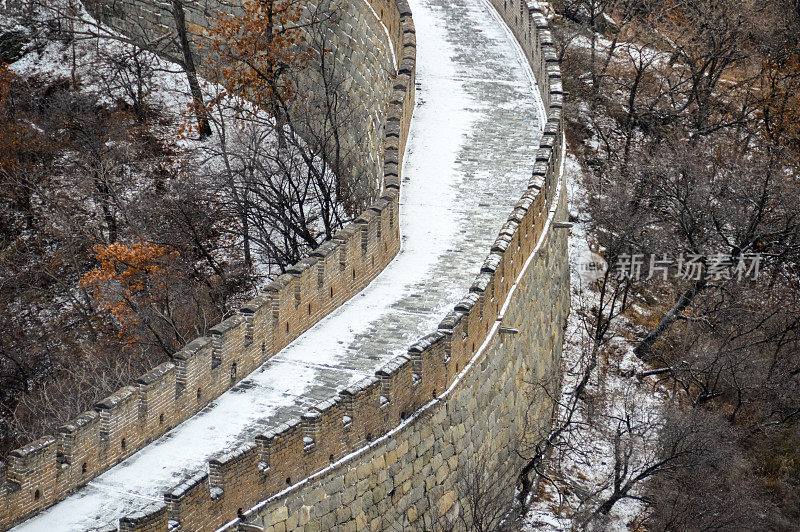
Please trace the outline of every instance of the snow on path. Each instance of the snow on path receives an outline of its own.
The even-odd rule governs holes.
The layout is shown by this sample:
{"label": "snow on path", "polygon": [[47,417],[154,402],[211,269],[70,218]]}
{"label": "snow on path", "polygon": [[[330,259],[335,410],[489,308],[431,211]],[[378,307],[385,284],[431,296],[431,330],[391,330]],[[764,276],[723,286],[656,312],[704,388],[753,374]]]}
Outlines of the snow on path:
{"label": "snow on path", "polygon": [[18,532],[49,531],[80,531],[115,523],[121,517],[162,498],[163,493],[207,466],[208,459],[307,411],[310,407],[367,376],[429,332],[467,292],[503,223],[528,184],[544,116],[530,69],[511,34],[485,0],[411,0],[417,32],[417,103],[406,153],[401,198],[401,228],[403,243],[400,254],[367,288],[276,355],[234,389],[222,395],[201,412],[101,476],[65,500],[14,529]]}

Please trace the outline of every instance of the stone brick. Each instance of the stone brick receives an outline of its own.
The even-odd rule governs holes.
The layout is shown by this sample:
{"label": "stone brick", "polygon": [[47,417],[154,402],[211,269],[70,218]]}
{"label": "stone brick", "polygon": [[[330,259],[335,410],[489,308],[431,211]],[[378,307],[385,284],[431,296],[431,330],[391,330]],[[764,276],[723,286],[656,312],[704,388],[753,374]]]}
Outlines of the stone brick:
{"label": "stone brick", "polygon": [[336,515],[336,522],[339,524],[345,523],[351,516],[351,511],[350,507],[343,507],[339,508],[335,511]]}
{"label": "stone brick", "polygon": [[437,507],[439,516],[445,515],[453,505],[456,499],[457,495],[454,490],[447,492],[441,497],[437,503]]}
{"label": "stone brick", "polygon": [[298,526],[304,526],[309,523],[311,517],[311,513],[312,507],[305,505],[301,507],[298,519]]}

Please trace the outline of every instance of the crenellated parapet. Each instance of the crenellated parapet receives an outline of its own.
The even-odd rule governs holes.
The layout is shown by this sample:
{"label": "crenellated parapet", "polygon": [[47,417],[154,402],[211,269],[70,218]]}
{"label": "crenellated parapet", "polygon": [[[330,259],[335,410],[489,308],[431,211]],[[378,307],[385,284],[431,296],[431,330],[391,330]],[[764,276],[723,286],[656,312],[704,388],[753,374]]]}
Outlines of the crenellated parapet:
{"label": "crenellated parapet", "polygon": [[[536,4],[518,0],[491,0],[514,34],[532,67],[548,117],[529,184],[507,218],[467,293],[432,331],[378,371],[316,405],[300,416],[212,459],[205,469],[164,494],[164,500],[120,520],[119,531],[284,530],[307,526],[311,529],[412,527],[458,513],[458,472],[481,460],[512,485],[521,459],[515,452],[522,432],[548,426],[553,406],[547,399],[531,400],[533,381],[556,382],[569,299],[569,277],[565,231],[554,226],[566,217],[566,194],[563,182],[563,141],[561,76],[547,23]],[[383,195],[355,221],[281,277],[235,315],[212,329],[207,337],[196,339],[165,363],[61,429],[60,433],[13,452],[8,468],[1,525],[20,519],[53,503],[201,409],[370,282],[399,250],[398,198],[402,160],[413,105],[416,43],[412,17],[406,0],[396,0],[395,49],[399,50],[397,75],[392,82],[383,141]],[[387,20],[395,16],[386,5],[378,15]]]}
{"label": "crenellated parapet", "polygon": [[[386,81],[384,67],[373,73],[376,84],[389,83],[381,102],[375,104],[387,121],[380,144],[381,161],[375,181],[383,183],[382,193],[359,217],[270,284],[264,292],[243,306],[237,313],[210,329],[208,335],[191,341],[168,361],[96,404],[94,408],[60,428],[58,432],[11,452],[8,465],[0,463],[0,529],[7,529],[59,501],[193,415],[236,384],[296,338],[364,288],[394,258],[400,247],[399,222],[399,194],[402,159],[413,109],[416,48],[413,21],[406,1],[388,0],[359,1],[364,15],[386,26],[399,68]],[[121,520],[119,530],[165,530],[165,523],[178,515],[188,523],[202,520],[193,513],[201,507],[215,515],[230,516],[230,506],[245,507],[286,486],[287,478],[297,479],[315,470],[320,463],[329,464],[329,455],[341,456],[342,450],[358,442],[350,435],[326,454],[323,434],[329,433],[329,418],[311,415],[273,436],[260,438],[255,445],[211,462],[209,475],[201,475],[165,494],[165,503]],[[259,491],[248,488],[239,493],[230,479],[247,472],[262,475]],[[99,2],[114,13],[128,13],[125,1]],[[374,31],[373,40],[388,39],[382,28]],[[302,465],[295,465],[294,452],[305,458]],[[204,527],[187,525],[182,530],[199,530]],[[167,4],[155,2],[157,9],[164,9]],[[145,2],[127,2],[140,7]]]}
{"label": "crenellated parapet", "polygon": [[[563,333],[569,306],[569,274],[566,231],[555,223],[567,217],[563,167],[562,92],[560,74],[547,24],[537,6],[513,0],[491,0],[513,32],[534,69],[548,118],[529,185],[508,217],[469,290],[438,327],[369,379],[339,396],[354,405],[355,417],[347,415],[348,429],[335,426],[340,412],[331,413],[320,445],[341,442],[344,430],[358,431],[340,458],[324,468],[270,496],[221,528],[225,530],[344,529],[445,529],[457,513],[465,511],[459,497],[459,472],[481,465],[513,487],[522,462],[517,452],[522,435],[546,430],[554,407],[547,394],[536,396],[537,387],[545,385],[551,398],[558,387]],[[239,478],[239,482],[256,482],[254,478]]]}
{"label": "crenellated parapet", "polygon": [[[562,171],[563,138],[560,76],[546,25],[540,11],[515,2],[495,4],[514,31],[532,65],[543,94],[548,118],[529,185],[507,218],[469,290],[436,329],[370,376],[313,407],[304,415],[256,438],[255,444],[247,444],[210,462],[209,475],[193,478],[191,490],[181,487],[167,495],[168,512],[153,508],[154,519],[188,530],[280,530],[304,527],[327,530],[336,526],[381,529],[391,526],[416,526],[432,516],[439,520],[457,511],[457,469],[477,460],[487,460],[513,484],[520,459],[514,451],[522,430],[548,426],[553,404],[546,400],[531,403],[532,380],[556,383],[565,321],[569,305],[569,279],[565,232],[553,223],[566,217],[566,197]],[[527,17],[516,16],[522,7]]]}

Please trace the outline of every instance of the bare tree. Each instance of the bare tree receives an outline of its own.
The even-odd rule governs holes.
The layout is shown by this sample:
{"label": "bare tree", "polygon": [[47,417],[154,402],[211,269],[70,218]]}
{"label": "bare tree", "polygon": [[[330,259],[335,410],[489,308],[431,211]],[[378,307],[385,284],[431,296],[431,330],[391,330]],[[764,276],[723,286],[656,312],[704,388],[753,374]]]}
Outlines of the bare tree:
{"label": "bare tree", "polygon": [[[336,21],[334,8],[324,2],[297,22],[294,5],[279,2],[258,8],[253,24],[243,25],[224,17],[219,23],[219,35],[215,36],[210,69],[215,69],[216,60],[232,61],[237,66],[223,83],[238,88],[236,94],[221,94],[216,100],[212,120],[220,141],[218,150],[214,150],[205,168],[211,169],[211,181],[236,225],[224,229],[241,242],[246,264],[262,276],[280,273],[330,237],[364,206],[338,172],[346,172],[352,162],[351,148],[341,139],[352,125],[353,108],[343,91],[346,73],[341,69],[348,57],[333,57],[337,53],[328,41]],[[230,33],[251,32],[270,27],[274,33],[271,39],[261,35],[249,37],[268,60],[249,61],[249,49],[239,46],[230,47],[227,37]],[[289,59],[295,48],[303,50],[304,57]]]}
{"label": "bare tree", "polygon": [[[579,458],[581,446],[568,439],[586,429],[593,434],[584,444],[603,442],[614,457],[601,491],[594,493],[583,480],[556,478],[547,466],[538,466],[546,479],[563,482],[565,501],[581,500],[580,513],[587,523],[599,523],[620,501],[637,496],[646,511],[641,525],[654,529],[782,529],[797,513],[796,468],[786,442],[796,439],[798,374],[796,305],[798,262],[797,152],[796,100],[798,73],[793,47],[798,21],[794,4],[712,1],[636,5],[629,18],[610,3],[563,2],[566,18],[562,22],[565,83],[573,98],[568,103],[569,136],[579,148],[588,174],[593,238],[612,266],[620,255],[698,257],[703,272],[692,276],[675,260],[668,274],[631,279],[626,300],[636,304],[617,326],[625,331],[645,365],[636,373],[645,383],[658,376],[657,389],[670,391],[676,409],[651,422],[658,430],[647,433],[622,406],[602,407],[602,365],[596,381],[590,379],[583,403],[562,399],[562,412],[575,411],[580,423],[568,424],[552,449],[551,465],[565,449]],[[752,253],[761,256],[759,275],[737,276],[736,265]],[[681,452],[665,466],[669,441],[695,442],[697,452]],[[703,424],[710,426],[702,438],[686,429]],[[731,471],[722,470],[715,460],[731,460]],[[568,374],[567,391],[581,380]],[[583,367],[591,367],[588,349]]]}
{"label": "bare tree", "polygon": [[502,474],[503,469],[496,459],[492,459],[484,453],[479,453],[471,459],[463,467],[458,467],[457,480],[460,510],[458,514],[459,529],[480,532],[493,532],[506,529],[510,522],[509,517],[512,509],[514,498],[514,485]]}

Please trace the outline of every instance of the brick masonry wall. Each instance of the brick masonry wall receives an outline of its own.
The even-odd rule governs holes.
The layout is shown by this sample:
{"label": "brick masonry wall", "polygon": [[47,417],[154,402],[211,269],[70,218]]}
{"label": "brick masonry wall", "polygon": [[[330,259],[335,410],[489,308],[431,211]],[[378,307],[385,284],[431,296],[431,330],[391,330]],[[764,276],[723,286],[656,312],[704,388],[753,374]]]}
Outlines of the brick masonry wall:
{"label": "brick masonry wall", "polygon": [[[209,467],[165,494],[165,500],[120,520],[120,531],[214,530],[367,529],[435,527],[463,512],[463,501],[458,501],[458,472],[482,460],[497,480],[513,485],[520,464],[514,450],[524,432],[548,426],[553,404],[534,397],[534,381],[557,381],[564,325],[570,302],[566,231],[552,226],[567,215],[562,171],[562,95],[559,69],[547,25],[541,13],[516,0],[493,0],[530,60],[546,106],[548,120],[529,185],[503,227],[468,294],[431,334],[367,379],[310,409],[307,413],[210,462]],[[308,323],[304,303],[318,276],[337,275],[331,283],[347,283],[353,266],[365,270],[378,217],[367,215],[306,263],[243,310],[242,314],[222,323],[210,337],[192,341],[171,366],[160,368],[164,375],[174,375],[177,396],[202,403],[208,390],[193,388],[217,368],[227,369],[232,360],[256,346],[279,348],[295,337],[291,324]],[[69,427],[70,438],[46,438],[15,456],[7,471],[11,483],[30,500],[34,488],[50,494],[65,456],[78,457],[81,452],[70,441],[93,441],[93,430],[116,446],[131,436],[113,420],[155,420],[149,406],[159,401],[158,375],[141,381],[136,389],[152,391],[145,401],[134,402],[126,388]],[[413,89],[413,27],[406,3],[398,2],[404,37],[400,73],[391,102],[408,101]],[[397,178],[386,164],[387,206],[372,209],[396,229]],[[401,129],[387,127],[386,137],[402,148],[410,107],[394,107],[387,113]],[[500,334],[500,327],[517,328],[518,334]],[[366,252],[362,244],[363,230],[368,232]]]}
{"label": "brick masonry wall", "polygon": [[[402,411],[394,421],[402,423],[389,433],[302,482],[244,512],[244,517],[228,523],[223,530],[305,531],[352,530],[441,530],[448,522],[461,531],[464,525],[457,516],[465,511],[465,502],[459,498],[459,471],[485,470],[487,483],[497,481],[513,486],[522,464],[516,452],[523,430],[544,430],[550,422],[551,404],[536,400],[536,382],[556,382],[562,344],[561,328],[569,306],[569,272],[558,265],[567,263],[566,231],[551,226],[503,312],[502,324],[520,330],[514,337],[492,331],[474,356],[462,358],[467,364],[452,386],[402,422]],[[422,370],[419,381],[400,372],[395,383],[428,400],[443,382]],[[446,342],[450,329],[443,329],[444,336],[421,348],[419,356],[441,362],[448,350],[435,348],[437,343]],[[566,200],[563,185],[549,219],[566,218]],[[453,375],[461,364],[452,354],[448,362],[443,362],[442,375]],[[245,475],[236,480],[246,483],[256,481]],[[397,401],[415,401],[398,396]]]}
{"label": "brick masonry wall", "polygon": [[[228,522],[222,530],[415,530],[463,529],[459,514],[469,522],[465,501],[459,499],[459,472],[480,469],[488,476],[484,481],[514,485],[522,463],[515,452],[524,434],[547,429],[554,405],[541,394],[540,384],[558,385],[564,327],[569,307],[569,274],[566,231],[552,224],[568,216],[562,164],[563,145],[561,80],[550,33],[542,13],[516,0],[491,0],[520,42],[534,70],[549,117],[529,187],[503,227],[470,291],[434,331],[409,349],[407,356],[401,357],[370,379],[316,409],[316,415],[330,420],[315,444],[326,450],[348,452],[343,458],[331,453],[331,465],[244,511],[242,517]],[[291,473],[291,465],[283,463],[281,470],[261,469],[262,479]],[[241,476],[236,481],[246,484],[258,482],[257,477]],[[502,334],[501,326],[518,330],[518,334]],[[344,412],[349,425],[344,426],[338,416]]]}
{"label": "brick masonry wall", "polygon": [[[566,230],[553,227],[553,222],[567,217],[565,186],[561,175],[552,188],[552,201],[546,205],[539,189],[527,191],[509,218],[508,232],[497,239],[493,252],[464,301],[440,325],[439,329],[409,348],[408,354],[386,365],[374,375],[314,407],[308,413],[210,462],[208,472],[202,471],[164,495],[166,499],[120,521],[120,531],[298,530],[321,531],[334,530],[437,529],[445,523],[455,521],[464,504],[459,499],[459,470],[469,470],[480,460],[495,479],[513,486],[522,462],[515,452],[523,431],[545,430],[549,423],[553,405],[537,396],[539,382],[557,384],[564,325],[569,307],[569,279]],[[518,329],[517,335],[500,334],[500,326]]]}
{"label": "brick masonry wall", "polygon": [[[398,72],[391,75],[388,89],[364,96],[381,99],[369,105],[382,110],[380,173],[373,180],[383,183],[382,194],[354,221],[268,286],[265,292],[243,306],[237,314],[212,328],[208,336],[194,339],[168,361],[96,405],[95,408],[60,428],[58,433],[11,452],[8,465],[0,463],[0,531],[22,521],[62,499],[191,416],[260,366],[262,363],[366,286],[394,258],[400,247],[398,198],[402,157],[414,104],[415,40],[413,21],[405,0],[375,0],[372,6],[390,30],[399,62]],[[368,4],[361,1],[346,4],[361,19],[371,19],[369,46],[371,54],[380,54],[372,43],[383,40],[383,50],[388,52],[385,34]],[[208,492],[208,482],[225,483],[232,477],[223,465],[212,466],[204,489],[185,489],[184,496],[168,495],[175,507],[186,507],[186,497]],[[368,62],[358,66],[365,77],[373,76],[376,87],[385,82],[385,67],[370,71]],[[255,491],[243,494],[247,506],[254,504],[272,492]],[[128,531],[140,526],[136,515],[121,521],[120,528]],[[107,0],[108,8],[149,4]],[[154,522],[154,515],[167,515],[162,510],[147,515],[144,522]]]}
{"label": "brick masonry wall", "polygon": [[[166,495],[165,501],[128,520],[130,530],[166,530],[169,523],[182,530],[338,530],[437,529],[465,510],[458,491],[459,473],[482,463],[495,481],[513,486],[521,464],[515,450],[524,433],[546,429],[550,422],[553,405],[537,393],[540,383],[557,384],[564,327],[569,306],[569,278],[566,230],[555,228],[553,222],[567,217],[562,171],[561,76],[544,19],[525,5],[496,3],[531,61],[547,106],[548,120],[529,185],[504,225],[468,294],[434,331],[370,377],[309,410],[307,414],[284,425],[210,464],[208,474],[202,473]],[[516,329],[518,334],[500,334],[500,327]],[[251,507],[250,501],[261,497],[262,501]]]}

